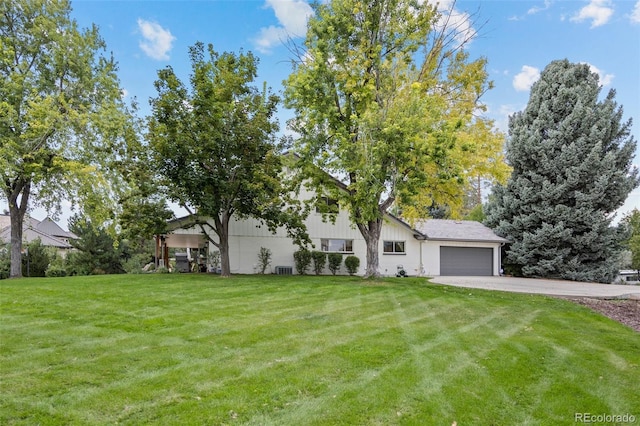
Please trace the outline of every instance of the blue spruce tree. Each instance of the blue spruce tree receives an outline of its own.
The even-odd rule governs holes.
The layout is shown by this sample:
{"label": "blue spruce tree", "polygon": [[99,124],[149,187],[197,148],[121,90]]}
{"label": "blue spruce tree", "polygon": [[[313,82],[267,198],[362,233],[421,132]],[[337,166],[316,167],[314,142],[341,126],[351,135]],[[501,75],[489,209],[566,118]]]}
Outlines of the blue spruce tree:
{"label": "blue spruce tree", "polygon": [[504,262],[515,274],[530,277],[558,278],[583,281],[611,282],[616,276],[623,233],[612,226],[613,212],[623,204],[629,193],[640,184],[638,172],[632,165],[636,143],[630,133],[631,121],[622,122],[623,110],[615,101],[615,90],[610,90],[605,98],[599,99],[601,89],[597,75],[584,64],[574,64],[563,60],[550,63],[532,88],[526,109],[510,117],[507,158],[514,171],[506,186],[496,186],[488,207],[486,224],[511,241]]}

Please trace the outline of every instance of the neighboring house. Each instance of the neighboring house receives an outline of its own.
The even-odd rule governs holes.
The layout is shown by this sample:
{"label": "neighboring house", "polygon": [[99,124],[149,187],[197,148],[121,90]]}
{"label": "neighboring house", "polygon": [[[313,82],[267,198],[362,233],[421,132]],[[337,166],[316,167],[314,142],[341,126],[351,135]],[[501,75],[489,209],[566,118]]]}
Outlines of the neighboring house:
{"label": "neighboring house", "polygon": [[[477,222],[445,220],[422,220],[413,227],[393,215],[386,215],[379,243],[379,272],[386,276],[394,276],[401,268],[409,275],[433,276],[442,275],[499,275],[501,267],[501,246],[508,241],[495,235],[492,230]],[[272,251],[271,273],[295,273],[293,254],[298,248],[287,236],[285,230],[279,230],[274,235],[264,226],[260,227],[256,219],[236,220],[232,218],[229,227],[229,242],[231,273],[250,274],[258,272],[258,254],[262,246]],[[334,222],[324,221],[321,213],[311,213],[306,220],[307,231],[316,250],[341,253],[345,256],[354,255],[360,258],[360,274],[364,274],[366,266],[366,244],[361,234],[351,222],[347,210],[340,208]],[[217,251],[216,246],[207,243],[199,227],[194,225],[194,219],[188,216],[170,222],[171,233],[158,237],[159,242],[163,247],[188,248],[199,248],[208,247],[209,253]],[[312,192],[302,192],[302,199],[316,198]],[[343,265],[340,273],[347,273]],[[169,252],[161,249],[161,253]]]}
{"label": "neighboring house", "polygon": [[[23,224],[23,243],[27,244],[40,238],[41,245],[55,248],[58,254],[64,257],[73,247],[70,245],[69,240],[78,237],[74,234],[64,230],[49,218],[40,221],[29,216],[25,216]],[[11,239],[10,220],[9,215],[4,214],[0,216],[0,243],[9,244]]]}
{"label": "neighboring house", "polygon": [[620,270],[617,278],[613,283],[622,284],[633,284],[637,285],[640,284],[640,271],[634,270]]}

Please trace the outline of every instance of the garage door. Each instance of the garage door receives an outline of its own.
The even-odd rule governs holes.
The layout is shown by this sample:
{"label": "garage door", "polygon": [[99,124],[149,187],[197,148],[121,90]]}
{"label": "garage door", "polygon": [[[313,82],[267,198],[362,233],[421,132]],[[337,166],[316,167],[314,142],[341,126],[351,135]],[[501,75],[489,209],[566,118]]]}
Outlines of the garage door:
{"label": "garage door", "polygon": [[454,247],[440,246],[440,275],[447,276],[489,276],[493,275],[493,248]]}

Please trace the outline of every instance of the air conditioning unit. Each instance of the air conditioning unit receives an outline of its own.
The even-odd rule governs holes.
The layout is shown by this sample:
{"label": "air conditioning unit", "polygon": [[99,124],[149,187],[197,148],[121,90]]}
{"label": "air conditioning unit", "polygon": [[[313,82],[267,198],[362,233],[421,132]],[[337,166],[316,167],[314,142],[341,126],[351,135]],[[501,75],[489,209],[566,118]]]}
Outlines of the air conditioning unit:
{"label": "air conditioning unit", "polygon": [[278,275],[292,275],[293,273],[293,267],[289,266],[276,266],[275,269],[275,274]]}

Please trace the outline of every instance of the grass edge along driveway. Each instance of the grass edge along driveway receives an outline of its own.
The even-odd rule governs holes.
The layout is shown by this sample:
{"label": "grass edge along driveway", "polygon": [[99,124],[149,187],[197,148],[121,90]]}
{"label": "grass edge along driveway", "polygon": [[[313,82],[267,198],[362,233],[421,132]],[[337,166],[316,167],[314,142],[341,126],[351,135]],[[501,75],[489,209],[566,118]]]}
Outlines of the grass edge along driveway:
{"label": "grass edge along driveway", "polygon": [[224,279],[215,276],[166,274],[6,280],[0,282],[0,424],[138,424],[375,425],[379,424],[452,425],[574,424],[583,413],[640,418],[640,334],[572,302],[544,297],[437,286],[418,278],[369,281],[351,277],[241,276]]}

